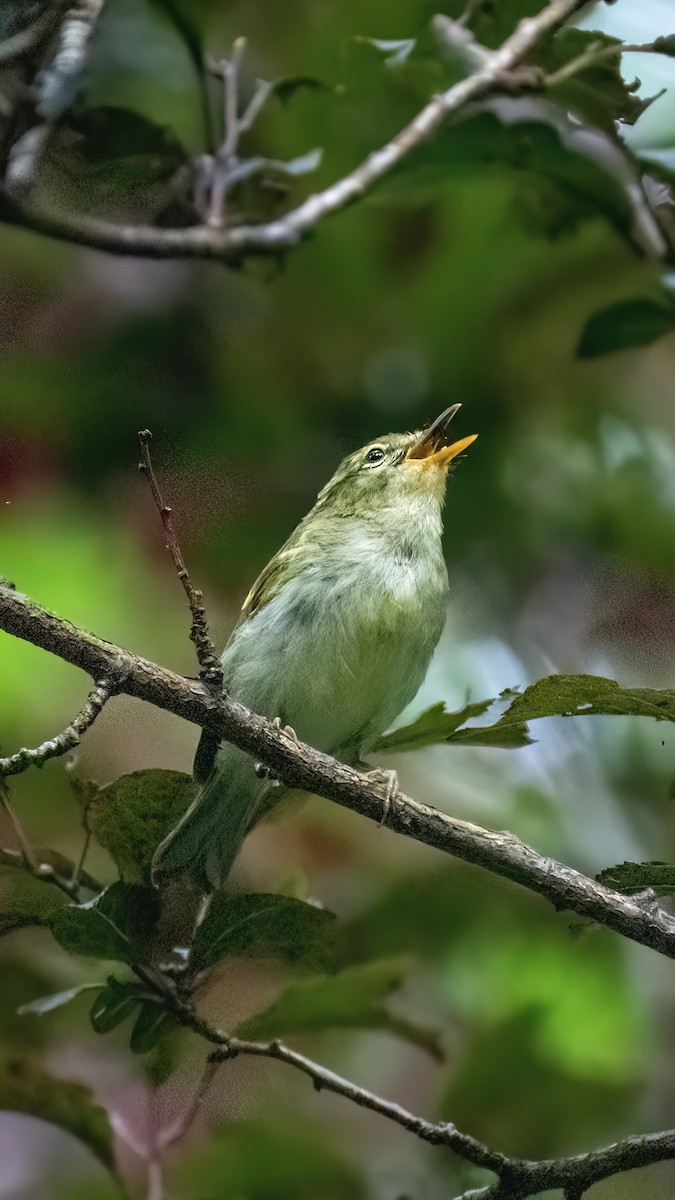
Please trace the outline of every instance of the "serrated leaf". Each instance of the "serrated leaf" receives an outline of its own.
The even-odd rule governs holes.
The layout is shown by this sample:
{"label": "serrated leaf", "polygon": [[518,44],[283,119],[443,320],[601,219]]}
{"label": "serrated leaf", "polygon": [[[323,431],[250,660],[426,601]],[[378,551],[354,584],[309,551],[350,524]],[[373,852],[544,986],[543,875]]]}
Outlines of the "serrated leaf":
{"label": "serrated leaf", "polygon": [[215,893],[207,914],[196,932],[190,955],[190,963],[196,971],[205,970],[226,956],[240,956],[252,958],[282,958],[305,969],[318,971],[329,969],[334,965],[335,953],[334,914],[327,910],[288,896],[273,894],[231,895]]}
{"label": "serrated leaf", "polygon": [[264,1040],[294,1034],[341,1028],[368,1028],[391,1032],[421,1047],[437,1058],[441,1057],[437,1033],[391,1014],[384,1006],[385,999],[403,983],[410,964],[408,960],[393,959],[368,963],[348,968],[331,977],[302,981],[285,990],[271,1006],[244,1021],[235,1032],[241,1038]]}
{"label": "serrated leaf", "polygon": [[84,1143],[110,1172],[115,1174],[111,1130],[105,1110],[95,1103],[92,1093],[87,1087],[52,1075],[29,1057],[6,1051],[0,1055],[0,1109],[16,1112],[39,1118],[67,1131]]}
{"label": "serrated leaf", "polygon": [[554,675],[543,678],[516,695],[507,711],[493,728],[508,727],[516,723],[551,716],[622,715],[651,717],[656,720],[675,721],[675,690],[644,688],[623,688],[616,681],[598,676],[580,674],[576,675]]}
{"label": "serrated leaf", "polygon": [[[591,61],[581,70],[547,90],[546,94],[583,120],[615,137],[617,121],[633,124],[656,97],[646,99],[638,96],[627,85],[620,71],[621,58],[618,53],[612,57],[602,57],[597,61]],[[599,32],[565,27],[552,38],[545,39],[529,59],[549,75],[586,54],[595,46],[601,52],[621,45],[621,40]]]}
{"label": "serrated leaf", "polygon": [[92,1004],[89,1015],[90,1022],[95,1032],[102,1034],[110,1032],[127,1019],[145,999],[148,994],[141,983],[120,981],[111,976]]}
{"label": "serrated leaf", "polygon": [[623,894],[637,893],[649,888],[653,890],[657,896],[675,895],[675,864],[658,861],[649,861],[640,863],[624,862],[605,869],[595,876],[597,881]]}
{"label": "serrated leaf", "polygon": [[617,303],[593,315],[584,327],[577,351],[580,358],[591,358],[615,351],[646,345],[675,330],[675,305],[638,298]]}
{"label": "serrated leaf", "polygon": [[405,752],[433,744],[461,744],[511,748],[529,744],[531,740],[524,724],[515,725],[507,729],[500,730],[498,726],[472,727],[461,728],[472,718],[483,715],[496,700],[491,698],[484,701],[469,703],[463,709],[452,712],[447,711],[444,702],[439,702],[427,709],[412,723],[382,736],[372,749],[375,753],[392,752]]}
{"label": "serrated leaf", "polygon": [[63,991],[38,998],[20,1006],[17,1010],[18,1015],[43,1015],[65,1005],[84,992],[92,990],[98,990],[103,986],[99,983],[90,983],[77,986]]}
{"label": "serrated leaf", "polygon": [[93,836],[111,855],[119,869],[123,880],[131,882],[149,882],[152,858],[158,845],[176,825],[195,796],[196,786],[191,776],[178,771],[158,769],[148,769],[133,772],[122,776],[97,791],[87,806],[87,822]]}
{"label": "serrated leaf", "polygon": [[159,1002],[145,1001],[142,1006],[135,1023],[130,1040],[130,1048],[134,1054],[145,1054],[156,1048],[162,1037],[172,1025],[176,1024],[175,1019]]}
{"label": "serrated leaf", "polygon": [[19,864],[15,866],[0,866],[0,936],[26,926],[47,924],[52,915],[68,904],[64,894],[48,883],[38,880]]}
{"label": "serrated leaf", "polygon": [[120,882],[113,884],[92,901],[82,905],[67,904],[52,915],[48,922],[53,935],[62,947],[71,953],[134,964],[144,956],[158,910],[157,894],[152,889]]}

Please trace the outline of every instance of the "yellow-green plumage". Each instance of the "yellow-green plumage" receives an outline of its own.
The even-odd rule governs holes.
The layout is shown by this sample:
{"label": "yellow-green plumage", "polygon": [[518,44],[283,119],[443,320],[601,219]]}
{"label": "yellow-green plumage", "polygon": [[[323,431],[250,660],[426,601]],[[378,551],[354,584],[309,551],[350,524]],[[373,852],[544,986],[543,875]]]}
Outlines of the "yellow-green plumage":
{"label": "yellow-green plumage", "polygon": [[[389,435],[347,457],[318,497],[316,504],[258,578],[245,602],[239,621],[222,656],[225,690],[252,710],[293,727],[300,739],[347,762],[357,762],[418,691],[444,623],[449,580],[441,546],[441,518],[450,448],[438,452],[448,460],[436,462],[433,451],[444,444],[445,425],[425,443],[428,433]],[[154,866],[155,881],[186,875],[205,889],[221,886],[270,785],[255,774],[253,758],[228,743],[222,743],[210,765],[208,737],[204,738],[196,761],[198,777],[210,766],[199,795],[175,831],[159,847]]]}

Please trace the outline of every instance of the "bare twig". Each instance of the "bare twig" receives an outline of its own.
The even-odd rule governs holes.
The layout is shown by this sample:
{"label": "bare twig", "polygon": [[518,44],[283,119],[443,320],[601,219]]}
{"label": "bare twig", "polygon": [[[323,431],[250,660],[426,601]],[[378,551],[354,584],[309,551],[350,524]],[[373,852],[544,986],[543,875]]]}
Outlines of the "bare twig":
{"label": "bare twig", "polygon": [[223,1047],[212,1054],[211,1062],[217,1064],[241,1055],[268,1058],[283,1062],[308,1076],[317,1091],[326,1090],[342,1096],[359,1106],[389,1119],[427,1143],[446,1147],[473,1165],[494,1172],[499,1181],[484,1189],[465,1193],[464,1200],[522,1200],[548,1190],[564,1189],[570,1197],[579,1196],[593,1184],[616,1174],[675,1157],[675,1130],[633,1137],[599,1150],[578,1155],[537,1161],[510,1157],[495,1151],[449,1122],[432,1123],[340,1076],[287,1046],[281,1041],[253,1042],[230,1036],[212,1027],[191,1010],[184,1008],[176,1014],[206,1040]]}
{"label": "bare twig", "polygon": [[116,692],[118,685],[112,677],[107,677],[100,680],[91,691],[83,707],[67,728],[61,733],[33,749],[23,748],[13,755],[5,758],[0,758],[0,777],[18,774],[24,771],[31,765],[41,767],[51,758],[64,755],[80,743],[81,737],[92,725],[106,703]]}
{"label": "bare twig", "polygon": [[[53,884],[66,894],[72,900],[79,901],[79,881],[65,876],[62,872],[58,871],[52,863],[41,861],[39,852],[34,849],[14,809],[6,780],[0,776],[0,805],[6,812],[12,825],[19,847],[19,852],[0,850],[0,861],[4,865],[9,861],[14,866],[21,866],[36,879]],[[12,863],[12,858],[16,854],[17,861]]]}
{"label": "bare twig", "polygon": [[139,464],[139,468],[146,476],[166,534],[166,547],[170,554],[186,596],[192,617],[190,637],[194,643],[200,668],[200,677],[216,696],[221,694],[223,683],[223,670],[208,630],[206,611],[203,602],[203,593],[194,587],[183,558],[172,518],[172,509],[164,501],[153,469],[150,452],[151,432],[146,429],[138,433],[143,461]]}
{"label": "bare twig", "polygon": [[[255,715],[229,696],[215,697],[202,682],[188,679],[99,638],[50,613],[12,588],[0,584],[0,629],[53,653],[96,677],[116,675],[121,681],[117,691],[139,698],[213,732],[218,738],[230,741],[270,767],[285,785],[321,795],[378,822],[385,809],[386,784],[366,777],[353,768],[298,741],[264,717]],[[505,877],[544,897],[557,909],[572,911],[675,959],[675,919],[659,907],[632,896],[618,893],[568,866],[541,855],[509,832],[492,831],[457,819],[399,793],[392,799],[387,822],[388,828]]]}
{"label": "bare twig", "polygon": [[618,43],[614,45],[606,46],[601,42],[591,44],[584,53],[566,63],[556,71],[543,77],[542,83],[549,88],[561,84],[580,72],[603,62],[619,59],[624,53],[663,53],[655,42],[643,43]]}
{"label": "bare twig", "polygon": [[390,141],[372,153],[351,172],[278,219],[265,223],[221,228],[205,225],[176,229],[124,225],[85,216],[38,212],[24,206],[6,192],[0,192],[0,218],[62,240],[113,252],[159,258],[182,257],[214,259],[225,262],[238,262],[246,254],[275,254],[296,245],[322,220],[348,206],[386,176],[416,148],[436,134],[448,119],[475,100],[504,85],[504,80],[514,71],[541,40],[585,6],[590,0],[552,0],[534,17],[524,19],[499,49],[489,52],[479,69],[436,96]]}

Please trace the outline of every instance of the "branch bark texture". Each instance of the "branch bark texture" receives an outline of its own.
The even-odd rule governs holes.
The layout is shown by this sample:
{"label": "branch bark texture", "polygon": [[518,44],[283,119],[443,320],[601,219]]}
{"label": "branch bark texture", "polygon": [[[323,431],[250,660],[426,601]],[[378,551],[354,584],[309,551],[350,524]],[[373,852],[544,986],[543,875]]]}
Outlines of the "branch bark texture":
{"label": "branch bark texture", "polygon": [[100,638],[54,615],[8,585],[0,585],[0,629],[56,655],[97,679],[115,679],[115,691],[140,699],[197,725],[238,746],[271,768],[285,785],[320,795],[378,822],[386,811],[389,828],[509,879],[546,898],[556,909],[575,912],[669,957],[675,958],[675,920],[650,897],[624,896],[556,860],[543,856],[508,832],[493,831],[454,818],[398,792],[388,804],[386,783],[369,779],[352,768],[298,741],[263,717],[256,715],[229,697],[218,698],[201,682],[183,677]]}
{"label": "branch bark texture", "polygon": [[[479,55],[476,71],[434,97],[388,143],[373,152],[352,171],[278,219],[256,225],[246,224],[225,229],[209,224],[173,229],[126,225],[78,214],[44,213],[25,205],[6,190],[0,190],[0,219],[61,240],[114,253],[159,258],[192,257],[236,262],[248,254],[275,254],[294,246],[326,217],[348,206],[386,176],[416,148],[436,134],[449,118],[468,105],[508,81],[510,76],[543,38],[586,6],[590,0],[551,0],[536,16],[522,20],[509,38],[496,50]],[[101,8],[103,0],[84,0],[87,9]]]}

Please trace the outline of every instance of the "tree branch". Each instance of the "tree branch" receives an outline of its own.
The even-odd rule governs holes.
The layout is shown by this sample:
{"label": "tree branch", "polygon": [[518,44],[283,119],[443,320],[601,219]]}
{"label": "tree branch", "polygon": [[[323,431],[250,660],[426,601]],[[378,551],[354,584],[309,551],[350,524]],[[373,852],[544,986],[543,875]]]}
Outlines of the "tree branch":
{"label": "tree branch", "polygon": [[[367,778],[354,769],[296,740],[269,720],[250,711],[227,695],[217,699],[200,681],[188,679],[106,641],[54,615],[5,584],[0,584],[0,629],[42,648],[98,678],[117,678],[117,690],[179,716],[235,744],[271,768],[285,785],[321,795],[378,822],[386,808],[386,783]],[[548,857],[544,857],[510,833],[493,831],[449,816],[399,793],[391,800],[387,823],[391,829],[511,880],[546,898],[556,909],[575,912],[671,958],[675,958],[675,919],[648,898],[621,894]]]}
{"label": "tree branch", "polygon": [[[114,253],[160,258],[188,257],[237,262],[246,254],[274,254],[294,246],[326,217],[345,208],[393,170],[409,153],[437,133],[449,118],[471,102],[500,86],[544,37],[584,7],[590,0],[552,0],[534,17],[522,20],[512,35],[496,51],[487,51],[476,71],[433,98],[400,132],[348,174],[278,219],[257,225],[244,225],[223,229],[205,225],[174,229],[124,225],[84,215],[40,212],[20,203],[5,189],[0,191],[0,219],[58,239]],[[102,0],[87,0],[91,5]]]}
{"label": "tree branch", "polygon": [[39,119],[13,145],[8,157],[6,173],[6,186],[13,195],[25,195],[35,181],[43,152],[59,120],[70,107],[77,94],[79,83],[96,23],[104,7],[105,0],[77,0],[63,15],[55,50],[50,62],[39,71],[33,85],[35,112]]}
{"label": "tree branch", "polygon": [[[522,1200],[544,1191],[562,1189],[570,1196],[580,1196],[594,1184],[613,1175],[675,1157],[675,1130],[632,1137],[599,1150],[578,1155],[537,1161],[510,1157],[496,1151],[447,1122],[432,1123],[338,1075],[287,1046],[281,1041],[253,1042],[229,1036],[206,1023],[189,1008],[181,1008],[176,1015],[207,1041],[223,1046],[211,1055],[211,1063],[220,1063],[241,1055],[268,1058],[283,1062],[308,1076],[317,1091],[326,1090],[342,1096],[356,1104],[391,1120],[429,1144],[444,1146],[475,1166],[498,1174],[499,1182],[466,1194],[458,1200]],[[207,1076],[209,1085],[213,1076]]]}
{"label": "tree branch", "polygon": [[138,433],[143,461],[139,464],[139,468],[146,476],[166,534],[166,547],[172,558],[180,581],[185,592],[192,617],[190,637],[195,646],[202,680],[219,696],[223,685],[223,670],[209,633],[202,592],[195,588],[184,561],[173,524],[171,507],[165,504],[153,469],[150,452],[151,432],[146,429]]}
{"label": "tree branch", "polygon": [[13,755],[0,759],[0,777],[19,774],[32,765],[40,767],[51,758],[63,755],[79,744],[82,734],[90,728],[106,703],[116,691],[116,681],[112,678],[104,678],[92,689],[84,705],[68,727],[61,733],[34,749],[23,748]]}

